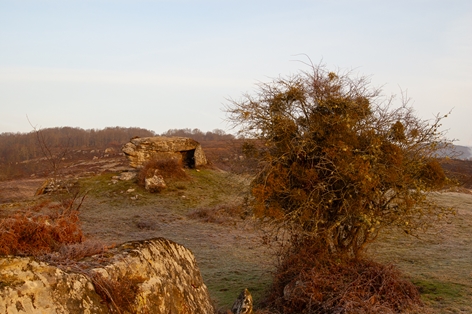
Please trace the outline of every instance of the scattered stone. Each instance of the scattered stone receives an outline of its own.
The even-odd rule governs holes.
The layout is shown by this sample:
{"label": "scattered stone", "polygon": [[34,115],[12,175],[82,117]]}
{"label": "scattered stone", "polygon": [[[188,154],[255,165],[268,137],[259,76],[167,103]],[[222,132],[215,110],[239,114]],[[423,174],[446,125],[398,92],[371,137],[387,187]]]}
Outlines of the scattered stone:
{"label": "scattered stone", "polygon": [[50,179],[46,179],[40,187],[36,190],[35,195],[36,196],[47,194],[54,192],[60,189],[61,189],[61,181],[53,178],[48,178]]}
{"label": "scattered stone", "polygon": [[119,177],[119,180],[125,181],[129,181],[135,178],[137,174],[133,171],[128,171],[126,172],[122,172]]}
{"label": "scattered stone", "polygon": [[111,154],[115,153],[115,149],[111,147],[110,148],[106,148],[104,151],[105,154]]}
{"label": "scattered stone", "polygon": [[253,314],[253,299],[248,289],[244,289],[240,294],[234,303],[232,307],[231,312],[234,314]]}
{"label": "scattered stone", "polygon": [[126,191],[127,193],[131,193],[135,191],[135,189],[131,188]]}
{"label": "scattered stone", "polygon": [[145,189],[152,193],[160,192],[161,191],[166,188],[167,188],[167,186],[162,175],[158,175],[156,170],[154,176],[145,179]]}

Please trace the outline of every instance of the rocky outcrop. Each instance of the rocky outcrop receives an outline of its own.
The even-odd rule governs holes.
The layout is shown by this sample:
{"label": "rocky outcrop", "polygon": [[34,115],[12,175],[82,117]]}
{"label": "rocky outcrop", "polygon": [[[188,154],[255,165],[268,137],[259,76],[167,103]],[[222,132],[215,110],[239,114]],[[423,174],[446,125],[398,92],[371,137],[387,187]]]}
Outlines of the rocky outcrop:
{"label": "rocky outcrop", "polygon": [[75,184],[72,182],[66,182],[59,179],[51,178],[49,178],[44,181],[40,187],[36,190],[35,195],[36,196],[52,193],[62,190],[67,190],[68,187],[71,187]]}
{"label": "rocky outcrop", "polygon": [[[214,313],[207,288],[204,284],[193,254],[187,248],[168,240],[160,238],[157,239],[127,243],[106,252],[107,259],[102,255],[87,258],[62,269],[47,263],[38,261],[31,257],[8,257],[0,258],[0,313],[167,313]],[[126,300],[125,306],[119,307]]]}
{"label": "rocky outcrop", "polygon": [[123,146],[122,151],[128,159],[132,167],[138,168],[142,167],[144,163],[154,158],[159,159],[177,159],[182,161],[183,165],[192,168],[198,167],[207,164],[207,160],[200,144],[193,139],[181,137],[163,137],[159,136],[155,137],[135,138]]}

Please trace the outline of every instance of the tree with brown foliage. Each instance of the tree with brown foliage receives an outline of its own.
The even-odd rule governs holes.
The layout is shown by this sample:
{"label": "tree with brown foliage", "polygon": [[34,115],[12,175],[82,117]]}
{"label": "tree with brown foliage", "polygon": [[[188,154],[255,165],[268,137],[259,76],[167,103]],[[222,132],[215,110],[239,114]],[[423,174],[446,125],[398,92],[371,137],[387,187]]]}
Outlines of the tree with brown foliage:
{"label": "tree with brown foliage", "polygon": [[440,129],[443,116],[438,115],[431,120],[423,120],[417,117],[407,100],[403,99],[398,107],[394,107],[395,97],[384,98],[379,89],[372,88],[368,79],[347,73],[327,71],[323,66],[311,66],[309,70],[287,78],[279,78],[269,83],[261,83],[255,95],[246,94],[241,101],[231,100],[226,109],[230,120],[246,138],[260,139],[264,144],[264,151],[259,154],[262,167],[252,182],[253,210],[257,217],[276,222],[293,231],[300,243],[306,243],[307,238],[318,243],[330,253],[349,257],[358,256],[365,244],[374,239],[385,226],[396,226],[407,233],[414,233],[452,210],[439,206],[429,196],[429,192],[438,191],[451,183],[436,160],[436,153],[450,144]]}

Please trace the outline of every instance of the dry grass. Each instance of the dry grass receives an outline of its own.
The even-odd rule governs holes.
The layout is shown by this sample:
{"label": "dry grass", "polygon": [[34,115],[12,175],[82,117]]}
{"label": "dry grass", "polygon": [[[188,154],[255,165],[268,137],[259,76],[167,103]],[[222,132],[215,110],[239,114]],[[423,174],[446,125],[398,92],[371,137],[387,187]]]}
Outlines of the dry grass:
{"label": "dry grass", "polygon": [[203,222],[213,223],[220,224],[231,224],[233,225],[242,218],[243,219],[248,215],[243,205],[236,203],[237,204],[221,204],[213,207],[205,208],[198,208],[191,211],[187,214],[188,218],[197,219]]}
{"label": "dry grass", "polygon": [[[241,289],[248,287],[257,302],[266,287],[270,284],[274,258],[270,248],[263,244],[257,229],[253,229],[246,221],[237,221],[237,216],[227,213],[231,206],[222,204],[241,204],[249,179],[209,169],[185,170],[192,180],[170,183],[168,189],[157,195],[147,193],[132,182],[120,182],[110,185],[112,173],[80,180],[84,190],[90,190],[87,200],[80,212],[81,226],[84,234],[108,243],[116,243],[162,236],[182,244],[194,252],[203,276],[212,296],[223,313],[231,306]],[[382,264],[394,264],[418,286],[424,303],[435,313],[472,313],[472,194],[447,193],[439,196],[440,201],[457,208],[457,216],[452,218],[451,223],[439,226],[417,239],[391,231],[382,236],[368,250],[369,257]],[[105,244],[93,244],[88,241],[67,246],[59,246],[58,250],[70,259],[107,249]],[[1,204],[0,217],[11,217],[10,213],[15,209],[24,208],[17,205]],[[49,258],[59,264],[70,262],[58,261],[58,254],[48,253]],[[138,193],[140,198],[134,201],[129,198]],[[125,192],[131,188],[137,188],[134,194]],[[255,313],[275,313],[259,309]],[[197,219],[190,218],[192,212],[196,213]],[[234,218],[237,225],[230,224]],[[39,213],[32,211],[33,216]]]}
{"label": "dry grass", "polygon": [[66,271],[69,268],[82,268],[89,265],[86,264],[82,265],[78,264],[82,260],[87,257],[102,255],[115,246],[107,244],[102,241],[93,239],[87,239],[80,243],[69,244],[60,246],[59,249],[54,252],[48,253],[38,256],[40,260],[56,266]]}
{"label": "dry grass", "polygon": [[422,304],[418,290],[410,281],[403,279],[399,271],[394,265],[384,265],[365,259],[351,259],[347,260],[328,253],[315,244],[305,242],[300,246],[281,253],[282,262],[275,273],[274,280],[266,300],[262,303],[262,307],[277,313],[365,313],[403,313],[421,310]]}
{"label": "dry grass", "polygon": [[423,301],[436,313],[472,313],[472,195],[468,194],[447,192],[436,196],[438,202],[456,208],[457,214],[442,224],[438,225],[416,238],[402,234],[395,230],[389,230],[368,248],[368,254],[376,260],[382,263],[393,263],[419,287]]}
{"label": "dry grass", "polygon": [[[230,214],[239,210],[237,205],[242,203],[246,195],[249,179],[221,171],[209,169],[187,169],[186,172],[192,180],[170,182],[167,189],[158,194],[151,194],[138,187],[134,193],[139,193],[138,200],[131,200],[126,190],[132,187],[130,181],[120,181],[112,185],[108,185],[112,177],[107,175],[79,181],[87,189],[92,189],[81,213],[84,233],[98,239],[102,239],[108,243],[120,243],[157,237],[164,237],[183,245],[194,252],[205,283],[209,289],[211,296],[222,310],[229,309],[243,287],[247,287],[257,300],[271,280],[269,271],[273,269],[273,257],[265,251],[272,250],[262,243],[259,230],[253,228],[251,219],[241,220],[239,215]],[[208,211],[220,213],[222,223],[208,223],[203,220],[188,217],[190,212]],[[116,197],[109,193],[110,190],[116,191]]]}
{"label": "dry grass", "polygon": [[143,277],[126,276],[126,280],[119,280],[107,278],[98,273],[95,273],[89,276],[94,286],[97,293],[104,301],[107,305],[111,313],[133,313],[134,307],[135,307],[136,297],[139,292],[139,285],[147,280]]}
{"label": "dry grass", "polygon": [[[80,225],[78,209],[80,205],[74,206],[76,200],[72,199],[59,204],[48,201],[41,202],[25,210],[17,212],[0,220],[0,255],[32,255],[37,256],[58,250],[63,244],[81,243],[84,239]],[[46,211],[50,213],[43,213],[40,211]]]}
{"label": "dry grass", "polygon": [[140,186],[144,186],[146,177],[147,179],[155,175],[156,173],[160,175],[166,180],[171,180],[175,181],[184,180],[188,180],[189,177],[183,168],[182,161],[180,160],[172,159],[152,159],[145,163],[138,173],[137,177],[137,181]]}

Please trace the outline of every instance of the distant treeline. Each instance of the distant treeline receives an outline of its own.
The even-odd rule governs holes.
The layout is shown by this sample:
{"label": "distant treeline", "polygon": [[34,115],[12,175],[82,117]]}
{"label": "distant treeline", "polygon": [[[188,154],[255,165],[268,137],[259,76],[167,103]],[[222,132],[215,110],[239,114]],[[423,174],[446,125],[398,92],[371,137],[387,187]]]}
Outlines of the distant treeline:
{"label": "distant treeline", "polygon": [[[101,150],[110,147],[120,150],[121,146],[134,137],[142,137],[157,136],[155,132],[145,129],[133,127],[129,128],[119,127],[108,127],[102,130],[92,129],[85,130],[80,128],[64,127],[58,127],[56,128],[48,128],[26,133],[0,133],[0,164],[19,162],[44,157],[44,152],[41,148],[41,146],[48,148],[54,155],[68,150],[97,149]],[[234,138],[232,134],[227,134],[222,130],[217,129],[209,132],[204,132],[198,129],[171,129],[161,134],[163,136],[175,136],[190,137],[198,141],[228,140]]]}
{"label": "distant treeline", "polygon": [[235,139],[234,135],[225,133],[226,132],[220,129],[215,129],[212,131],[204,132],[198,129],[199,128],[193,129],[185,128],[187,129],[171,129],[166,132],[162,133],[161,136],[170,136],[185,137],[189,137],[199,142],[214,141],[231,140]]}
{"label": "distant treeline", "polygon": [[90,148],[95,149],[103,149],[110,146],[118,146],[128,141],[131,137],[136,136],[144,137],[147,136],[153,136],[154,132],[145,129],[137,128],[110,127],[102,130],[97,130],[93,129],[85,130],[80,128],[64,127],[59,127],[55,128],[48,128],[26,133],[0,133],[0,163],[15,162],[45,157],[40,145],[45,146],[54,153],[61,151],[67,150],[86,149]]}

